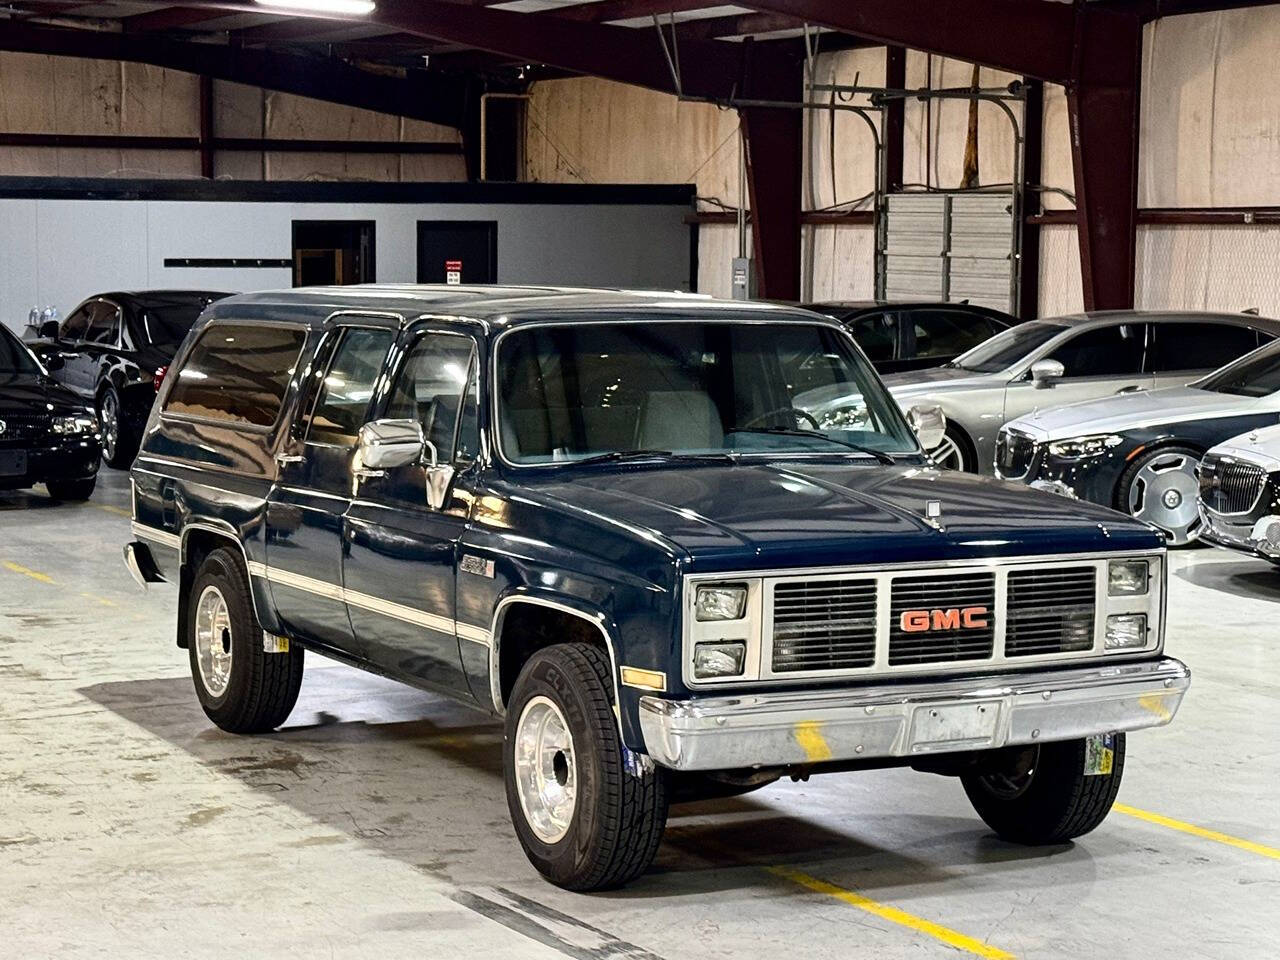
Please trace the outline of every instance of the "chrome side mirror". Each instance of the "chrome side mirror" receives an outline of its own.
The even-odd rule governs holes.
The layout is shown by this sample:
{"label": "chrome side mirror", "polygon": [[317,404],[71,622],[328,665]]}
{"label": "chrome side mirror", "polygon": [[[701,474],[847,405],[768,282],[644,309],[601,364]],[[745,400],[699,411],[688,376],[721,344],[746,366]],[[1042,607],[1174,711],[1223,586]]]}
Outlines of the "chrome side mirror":
{"label": "chrome side mirror", "polygon": [[945,440],[946,418],[940,405],[914,405],[907,412],[907,419],[923,449],[928,452],[935,449]]}
{"label": "chrome side mirror", "polygon": [[429,506],[435,509],[442,509],[455,472],[453,465],[439,463],[437,449],[433,443],[426,441],[425,446],[429,456],[429,460],[425,470],[426,478],[426,495]]}
{"label": "chrome side mirror", "polygon": [[383,419],[366,424],[359,430],[359,465],[364,476],[417,462],[422,459],[427,443],[422,426],[418,421],[407,419]]}
{"label": "chrome side mirror", "polygon": [[1043,359],[1033,363],[1030,369],[1031,376],[1034,386],[1038,389],[1046,389],[1051,387],[1054,381],[1063,377],[1065,373],[1065,368],[1061,362],[1050,359]]}

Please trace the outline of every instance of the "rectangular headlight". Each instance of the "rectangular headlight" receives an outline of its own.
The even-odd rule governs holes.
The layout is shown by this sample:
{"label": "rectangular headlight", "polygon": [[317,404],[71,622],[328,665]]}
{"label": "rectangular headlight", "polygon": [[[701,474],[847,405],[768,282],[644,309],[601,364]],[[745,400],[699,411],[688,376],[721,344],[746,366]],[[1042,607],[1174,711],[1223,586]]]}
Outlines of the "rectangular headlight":
{"label": "rectangular headlight", "polygon": [[1145,614],[1121,614],[1107,616],[1104,646],[1107,651],[1117,651],[1144,648],[1147,643],[1147,618]]}
{"label": "rectangular headlight", "polygon": [[697,587],[695,602],[695,616],[698,621],[729,621],[741,619],[745,613],[747,594],[747,585],[739,583],[702,586]]}
{"label": "rectangular headlight", "polygon": [[746,642],[742,640],[736,641],[697,642],[694,649],[693,666],[694,677],[699,680],[724,677],[741,676],[744,671],[746,652]]}
{"label": "rectangular headlight", "polygon": [[1149,562],[1144,559],[1110,560],[1108,567],[1108,596],[1133,596],[1144,595],[1148,592],[1150,579]]}

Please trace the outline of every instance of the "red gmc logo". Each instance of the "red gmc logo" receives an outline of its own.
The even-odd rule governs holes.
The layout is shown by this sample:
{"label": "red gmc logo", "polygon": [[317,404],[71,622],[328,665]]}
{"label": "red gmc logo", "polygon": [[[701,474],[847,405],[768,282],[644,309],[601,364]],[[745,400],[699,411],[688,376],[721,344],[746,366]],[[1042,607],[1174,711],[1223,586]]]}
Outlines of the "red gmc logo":
{"label": "red gmc logo", "polygon": [[990,610],[985,606],[971,606],[973,607],[924,610],[907,610],[900,615],[900,627],[903,632],[915,632],[986,628],[988,624],[987,616]]}

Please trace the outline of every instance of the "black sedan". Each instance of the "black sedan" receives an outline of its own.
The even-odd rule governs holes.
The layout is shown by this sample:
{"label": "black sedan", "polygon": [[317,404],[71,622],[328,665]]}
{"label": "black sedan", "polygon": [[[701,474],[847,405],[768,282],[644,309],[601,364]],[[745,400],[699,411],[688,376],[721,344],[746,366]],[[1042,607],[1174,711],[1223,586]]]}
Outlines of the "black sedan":
{"label": "black sedan", "polygon": [[32,353],[15,335],[0,323],[0,490],[22,489],[43,482],[54,500],[87,500],[94,490],[100,457],[97,420],[93,412],[77,396],[54,382]]}
{"label": "black sedan", "polygon": [[186,334],[205,307],[229,294],[214,291],[168,291],[101,293],[82,302],[61,323],[46,321],[35,333],[32,349],[43,359],[58,381],[93,405],[101,424],[103,458],[111,467],[126,468],[132,463],[161,378]]}
{"label": "black sedan", "polygon": [[1171,544],[1184,544],[1197,538],[1202,524],[1197,505],[1199,463],[1208,449],[1238,434],[1280,422],[1280,344],[1279,340],[1245,356],[1184,387],[1128,393],[1036,412],[1009,422],[999,434],[995,464],[998,475],[1120,509],[1163,530]]}
{"label": "black sedan", "polygon": [[1018,323],[1017,318],[993,309],[967,303],[862,301],[858,302],[828,302],[805,304],[807,308],[835,318],[845,324],[878,372],[887,374],[941,366],[998,333]]}

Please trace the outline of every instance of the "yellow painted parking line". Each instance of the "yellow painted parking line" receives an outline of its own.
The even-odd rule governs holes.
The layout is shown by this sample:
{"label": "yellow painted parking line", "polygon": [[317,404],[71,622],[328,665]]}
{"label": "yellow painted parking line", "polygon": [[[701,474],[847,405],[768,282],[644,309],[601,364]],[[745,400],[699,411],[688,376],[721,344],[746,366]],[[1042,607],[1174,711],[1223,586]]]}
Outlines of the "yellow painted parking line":
{"label": "yellow painted parking line", "polygon": [[107,598],[90,593],[82,593],[81,596],[87,599],[105,606],[114,607],[118,605],[115,602]]}
{"label": "yellow painted parking line", "polygon": [[991,960],[1012,960],[1014,955],[986,943],[897,908],[880,903],[855,892],[840,887],[804,873],[785,867],[770,867],[769,872],[815,892],[830,896],[888,921],[929,936],[951,947]]}
{"label": "yellow painted parking line", "polygon": [[55,583],[53,578],[45,574],[10,561],[3,561],[1,565],[6,569],[14,573],[26,576],[41,582],[51,584]]}
{"label": "yellow painted parking line", "polygon": [[132,515],[130,511],[110,504],[95,503],[91,502],[89,506],[120,516],[127,517],[132,519]]}
{"label": "yellow painted parking line", "polygon": [[1217,842],[1276,860],[1280,860],[1280,849],[1246,840],[1216,831],[1123,804],[1115,803],[1112,809],[1116,812],[1184,833]]}

